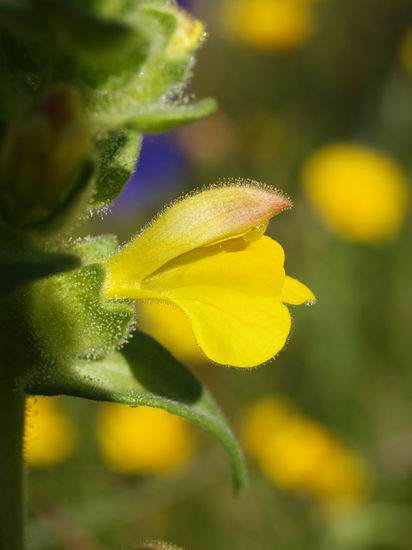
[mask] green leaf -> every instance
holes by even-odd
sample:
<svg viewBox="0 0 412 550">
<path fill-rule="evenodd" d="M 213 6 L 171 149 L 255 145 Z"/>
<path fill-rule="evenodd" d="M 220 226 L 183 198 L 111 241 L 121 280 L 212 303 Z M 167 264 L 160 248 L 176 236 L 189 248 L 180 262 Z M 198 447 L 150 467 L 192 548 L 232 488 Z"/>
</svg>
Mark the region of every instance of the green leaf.
<svg viewBox="0 0 412 550">
<path fill-rule="evenodd" d="M 116 132 L 110 132 L 108 136 L 104 139 L 100 139 L 96 144 L 100 163 L 97 180 L 95 184 L 95 191 L 91 201 L 92 207 L 97 208 L 101 208 L 113 201 L 120 193 L 123 187 L 127 182 L 131 176 L 137 161 L 141 143 L 142 135 L 134 131 L 121 130 Z"/>
<path fill-rule="evenodd" d="M 29 314 L 36 340 L 36 344 L 43 361 L 50 364 L 54 368 L 58 368 L 75 358 L 97 358 L 105 355 L 108 351 L 116 348 L 127 336 L 130 322 L 134 314 L 134 309 L 127 305 L 114 302 L 104 302 L 101 291 L 105 276 L 105 270 L 103 264 L 89 264 L 73 272 L 48 278 L 35 284 L 32 288 Z"/>
<path fill-rule="evenodd" d="M 125 126 L 139 132 L 146 133 L 155 133 L 173 129 L 185 124 L 195 121 L 208 116 L 217 110 L 217 102 L 211 98 L 207 98 L 198 102 L 183 104 L 163 101 L 145 106 L 137 104 L 128 111 L 107 110 L 100 112 L 96 118 L 99 124 L 107 128 L 115 128 L 121 126 Z M 98 184 L 98 188 L 104 188 L 103 180 L 106 168 L 102 164 L 102 181 Z M 107 157 L 110 158 L 110 149 Z M 108 177 L 110 186 L 110 174 Z M 130 98 L 128 102 L 133 102 Z"/>
<path fill-rule="evenodd" d="M 235 483 L 238 494 L 245 488 L 247 477 L 243 456 L 237 441 L 229 425 L 206 388 L 199 383 L 186 367 L 182 366 L 173 356 L 148 336 L 137 332 L 132 339 L 123 349 L 123 353 L 117 352 L 109 353 L 105 358 L 92 362 L 74 362 L 63 369 L 36 369 L 27 381 L 26 388 L 27 393 L 50 395 L 62 394 L 135 406 L 139 405 L 161 408 L 169 412 L 183 417 L 216 436 L 227 450 L 232 460 Z"/>
<path fill-rule="evenodd" d="M 160 132 L 172 129 L 208 116 L 217 110 L 216 100 L 208 98 L 197 102 L 185 105 L 172 104 L 165 104 L 161 105 L 157 104 L 152 105 L 136 115 L 127 122 L 128 125 L 143 132 Z"/>
</svg>

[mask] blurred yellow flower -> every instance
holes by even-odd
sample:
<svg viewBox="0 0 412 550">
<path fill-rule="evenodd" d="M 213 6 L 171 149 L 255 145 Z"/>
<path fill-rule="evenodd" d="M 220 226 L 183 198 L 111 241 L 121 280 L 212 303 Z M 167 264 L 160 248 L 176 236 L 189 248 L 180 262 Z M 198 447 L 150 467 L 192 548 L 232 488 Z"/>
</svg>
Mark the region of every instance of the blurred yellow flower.
<svg viewBox="0 0 412 550">
<path fill-rule="evenodd" d="M 314 15 L 310 0 L 228 0 L 223 6 L 221 20 L 222 31 L 224 35 L 234 38 L 258 49 L 267 51 L 288 50 L 299 46 L 308 38 L 314 27 Z"/>
<path fill-rule="evenodd" d="M 244 413 L 241 434 L 245 449 L 257 460 L 264 475 L 281 488 L 300 494 L 305 494 L 324 504 L 337 504 L 344 505 L 353 504 L 361 500 L 366 496 L 369 485 L 369 474 L 365 463 L 359 455 L 345 448 L 342 443 L 325 430 L 321 425 L 303 416 L 291 405 L 283 400 L 267 397 L 252 404 Z"/>
<path fill-rule="evenodd" d="M 409 204 L 409 185 L 405 175 L 397 161 L 385 154 L 365 147 L 342 143 L 326 146 L 315 152 L 306 162 L 303 168 L 303 184 L 308 197 L 319 212 L 325 223 L 342 237 L 348 240 L 377 243 L 395 234 L 399 229 L 407 213 Z"/>
<path fill-rule="evenodd" d="M 100 406 L 97 419 L 97 435 L 102 453 L 109 467 L 118 472 L 127 474 L 158 475 L 163 475 L 172 473 L 188 463 L 194 452 L 194 442 L 187 422 L 183 419 L 160 409 L 148 407 L 131 407 L 117 404 L 105 403 Z"/>
<path fill-rule="evenodd" d="M 400 46 L 400 58 L 403 65 L 408 72 L 412 73 L 412 27 L 410 27 L 405 33 L 402 38 Z"/>
<path fill-rule="evenodd" d="M 25 438 L 24 439 L 24 452 L 25 458 L 29 465 L 33 467 L 47 467 L 65 460 L 70 456 L 74 448 L 76 437 L 76 433 L 74 425 L 66 414 L 63 412 L 59 403 L 55 398 L 40 396 L 27 398 L 26 413 Z"/>
<path fill-rule="evenodd" d="M 180 309 L 170 304 L 158 302 L 141 302 L 136 306 L 137 312 L 137 322 L 139 329 L 153 337 L 175 357 L 184 364 L 200 364 L 208 361 L 197 344 L 195 339 L 188 319 Z"/>
<path fill-rule="evenodd" d="M 285 274 L 283 249 L 278 243 L 263 234 L 271 217 L 292 205 L 289 201 L 277 193 L 256 187 L 232 185 L 208 190 L 180 201 L 167 210 L 133 241 L 106 261 L 107 275 L 103 291 L 106 299 L 131 299 L 170 303 L 183 311 L 189 321 L 196 340 L 205 355 L 214 362 L 241 367 L 252 367 L 269 360 L 284 346 L 291 328 L 291 317 L 285 303 L 297 305 L 314 300 L 314 295 L 305 285 Z"/>
</svg>

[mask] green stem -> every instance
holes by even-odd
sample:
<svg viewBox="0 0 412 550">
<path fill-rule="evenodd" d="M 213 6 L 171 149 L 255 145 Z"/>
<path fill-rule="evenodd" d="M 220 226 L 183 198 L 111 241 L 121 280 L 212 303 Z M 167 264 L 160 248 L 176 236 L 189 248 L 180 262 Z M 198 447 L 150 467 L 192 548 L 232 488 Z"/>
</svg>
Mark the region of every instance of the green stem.
<svg viewBox="0 0 412 550">
<path fill-rule="evenodd" d="M 23 457 L 22 448 L 24 424 L 24 408 L 25 398 L 20 379 L 12 365 L 5 364 L 6 356 L 4 346 L 0 355 L 0 485 L 0 549 L 9 550 L 24 550 L 23 481 Z"/>
</svg>

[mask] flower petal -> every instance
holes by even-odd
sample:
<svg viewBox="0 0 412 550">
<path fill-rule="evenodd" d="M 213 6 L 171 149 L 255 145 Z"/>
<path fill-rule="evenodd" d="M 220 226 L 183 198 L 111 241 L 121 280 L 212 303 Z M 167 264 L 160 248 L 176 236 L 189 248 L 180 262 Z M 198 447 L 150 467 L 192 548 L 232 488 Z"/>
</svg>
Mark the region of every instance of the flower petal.
<svg viewBox="0 0 412 550">
<path fill-rule="evenodd" d="M 204 363 L 206 362 L 206 357 L 201 351 L 194 337 L 190 323 L 187 317 L 181 310 L 170 303 L 152 302 L 147 302 L 139 301 L 137 307 L 137 327 L 154 338 L 183 364 L 190 365 Z M 173 325 L 173 331 L 170 330 Z"/>
<path fill-rule="evenodd" d="M 189 317 L 196 340 L 206 356 L 216 363 L 238 367 L 254 367 L 269 360 L 283 348 L 291 328 L 291 318 L 287 308 L 274 299 L 243 297 L 234 294 L 226 297 L 224 303 L 206 303 L 190 301 L 175 301 Z"/>
<path fill-rule="evenodd" d="M 262 237 L 259 241 L 249 242 L 239 239 L 192 251 L 171 262 L 143 281 L 141 288 L 130 288 L 128 297 L 156 299 L 172 302 L 183 310 L 188 317 L 196 339 L 206 356 L 215 362 L 240 367 L 252 367 L 269 360 L 283 347 L 289 333 L 291 324 L 289 310 L 281 303 L 280 294 L 284 283 L 285 275 L 283 267 L 284 255 L 282 247 L 270 238 Z"/>
<path fill-rule="evenodd" d="M 236 185 L 211 189 L 187 198 L 177 203 L 167 210 L 139 236 L 127 246 L 106 261 L 107 273 L 106 288 L 111 298 L 116 297 L 115 289 L 109 290 L 110 286 L 116 287 L 118 281 L 140 281 L 171 260 L 194 249 L 241 236 L 265 223 L 276 214 L 291 206 L 290 202 L 279 194 L 256 187 L 238 186 Z"/>
<path fill-rule="evenodd" d="M 314 302 L 316 299 L 314 295 L 310 289 L 296 279 L 286 276 L 281 294 L 281 301 L 285 303 L 294 305 L 298 305 L 302 304 L 306 302 Z"/>
</svg>

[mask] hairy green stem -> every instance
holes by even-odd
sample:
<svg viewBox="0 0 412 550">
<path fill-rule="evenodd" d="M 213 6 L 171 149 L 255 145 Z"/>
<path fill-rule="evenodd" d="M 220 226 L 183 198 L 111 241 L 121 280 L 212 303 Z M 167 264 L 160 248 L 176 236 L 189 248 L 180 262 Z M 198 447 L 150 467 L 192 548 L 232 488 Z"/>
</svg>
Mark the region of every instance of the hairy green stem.
<svg viewBox="0 0 412 550">
<path fill-rule="evenodd" d="M 23 480 L 23 455 L 22 451 L 24 424 L 24 411 L 25 397 L 19 374 L 10 364 L 6 364 L 8 346 L 3 345 L 0 354 L 0 550 L 24 550 Z M 4 339 L 1 344 L 5 344 Z"/>
</svg>

